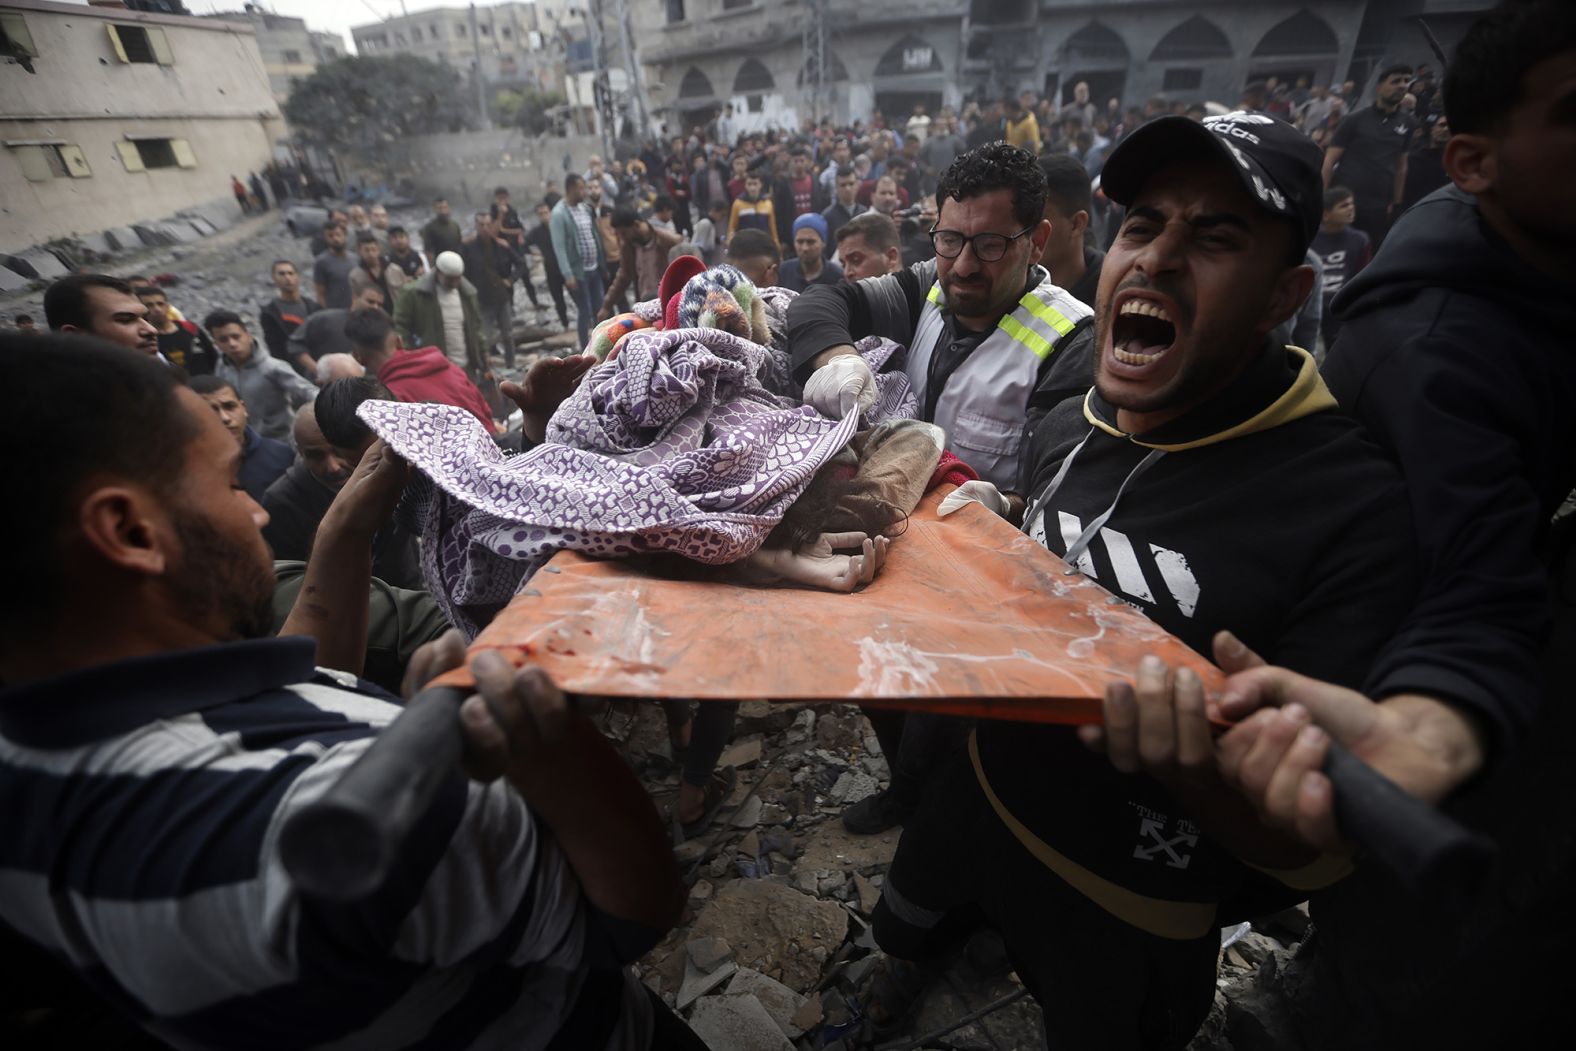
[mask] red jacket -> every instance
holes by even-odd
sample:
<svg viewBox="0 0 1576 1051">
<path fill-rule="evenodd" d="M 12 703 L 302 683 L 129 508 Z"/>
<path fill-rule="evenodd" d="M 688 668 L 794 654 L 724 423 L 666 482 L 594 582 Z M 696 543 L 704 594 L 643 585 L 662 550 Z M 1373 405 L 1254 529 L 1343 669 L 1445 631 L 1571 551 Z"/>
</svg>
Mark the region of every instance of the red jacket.
<svg viewBox="0 0 1576 1051">
<path fill-rule="evenodd" d="M 455 406 L 469 411 L 481 421 L 490 435 L 496 430 L 488 405 L 477 388 L 463 371 L 452 363 L 437 346 L 429 346 L 416 350 L 399 350 L 378 370 L 377 377 L 400 401 L 437 403 Z"/>
</svg>

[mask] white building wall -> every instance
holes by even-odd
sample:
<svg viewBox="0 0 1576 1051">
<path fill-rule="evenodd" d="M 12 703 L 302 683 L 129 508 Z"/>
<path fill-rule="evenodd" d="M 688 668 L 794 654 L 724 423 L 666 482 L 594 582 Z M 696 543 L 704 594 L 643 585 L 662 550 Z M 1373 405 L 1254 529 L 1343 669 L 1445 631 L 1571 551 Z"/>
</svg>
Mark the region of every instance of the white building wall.
<svg viewBox="0 0 1576 1051">
<path fill-rule="evenodd" d="M 273 143 L 284 130 L 252 28 L 248 25 L 29 0 L 0 0 L 0 12 L 22 15 L 37 52 L 31 74 L 12 62 L 0 63 L 0 242 L 11 249 L 172 215 L 177 211 L 221 201 L 234 208 L 228 176 L 261 169 L 271 159 Z M 118 57 L 106 27 L 114 23 L 163 33 L 171 63 L 124 63 Z M 123 155 L 123 145 L 137 138 L 184 139 L 183 166 L 130 171 Z M 29 145 L 78 146 L 87 174 L 28 179 Z"/>
</svg>

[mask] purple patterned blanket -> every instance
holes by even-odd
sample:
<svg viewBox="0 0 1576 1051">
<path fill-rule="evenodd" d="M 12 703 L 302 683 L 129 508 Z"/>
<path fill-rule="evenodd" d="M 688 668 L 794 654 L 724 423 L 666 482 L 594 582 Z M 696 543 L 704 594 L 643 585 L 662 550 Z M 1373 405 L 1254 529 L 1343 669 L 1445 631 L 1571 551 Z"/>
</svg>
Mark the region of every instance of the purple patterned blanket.
<svg viewBox="0 0 1576 1051">
<path fill-rule="evenodd" d="M 640 331 L 628 337 L 619 356 L 594 368 L 550 421 L 545 444 L 516 456 L 503 453 L 469 413 L 447 405 L 365 402 L 358 413 L 379 436 L 420 471 L 427 483 L 412 487 L 424 578 L 453 623 L 473 637 L 555 551 L 566 548 L 606 557 L 665 551 L 708 564 L 732 563 L 753 554 L 820 467 L 848 443 L 860 421 L 833 421 L 762 386 L 761 376 L 770 372 L 769 349 L 718 330 Z M 913 398 L 900 372 L 882 378 L 883 400 L 865 420 L 913 415 Z M 860 347 L 875 370 L 898 348 L 887 341 Z"/>
</svg>

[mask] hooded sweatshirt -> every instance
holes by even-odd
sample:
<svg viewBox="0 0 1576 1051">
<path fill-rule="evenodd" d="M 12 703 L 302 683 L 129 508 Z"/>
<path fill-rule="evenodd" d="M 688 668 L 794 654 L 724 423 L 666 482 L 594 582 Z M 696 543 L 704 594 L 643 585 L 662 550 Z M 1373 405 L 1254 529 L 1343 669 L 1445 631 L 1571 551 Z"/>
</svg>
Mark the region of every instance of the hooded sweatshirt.
<svg viewBox="0 0 1576 1051">
<path fill-rule="evenodd" d="M 495 429 L 489 407 L 479 391 L 462 370 L 449 361 L 440 348 L 429 346 L 416 350 L 398 350 L 378 369 L 377 378 L 401 401 L 447 404 L 469 411 L 481 421 L 490 435 Z"/>
<path fill-rule="evenodd" d="M 1547 561 L 1551 518 L 1576 482 L 1576 348 L 1571 345 L 1571 304 L 1576 290 L 1528 266 L 1484 223 L 1473 197 L 1451 186 L 1429 195 L 1400 218 L 1370 265 L 1348 283 L 1332 304 L 1343 325 L 1323 371 L 1334 395 L 1401 467 L 1408 481 L 1416 543 L 1426 571 L 1421 599 L 1375 667 L 1367 692 L 1378 698 L 1412 690 L 1452 699 L 1476 712 L 1497 743 L 1508 743 L 1526 728 L 1545 689 L 1540 657 L 1550 620 Z"/>
<path fill-rule="evenodd" d="M 1208 655 L 1214 633 L 1227 628 L 1271 662 L 1346 685 L 1357 685 L 1416 591 L 1407 509 L 1400 475 L 1336 406 L 1305 350 L 1267 345 L 1223 393 L 1182 417 L 1143 435 L 1127 435 L 1116 425 L 1117 412 L 1094 391 L 1054 407 L 1028 437 L 1026 532 L 1193 648 Z M 1214 844 L 1189 812 L 1148 775 L 1124 775 L 1080 744 L 1071 728 L 980 721 L 972 743 L 978 779 L 1002 822 L 1053 872 L 1114 915 L 1159 937 L 1200 938 L 1240 910 L 1299 899 Z M 1313 869 L 1271 875 L 1290 886 L 1320 885 L 1341 871 L 1319 863 Z M 1048 637 L 1046 657 L 1082 640 Z M 1104 632 L 1095 615 L 1090 639 Z"/>
<path fill-rule="evenodd" d="M 316 386 L 299 375 L 287 364 L 273 357 L 261 343 L 254 343 L 252 356 L 238 367 L 221 354 L 217 374 L 239 393 L 246 408 L 251 426 L 263 437 L 290 443 L 295 409 L 315 399 L 317 392 Z"/>
</svg>

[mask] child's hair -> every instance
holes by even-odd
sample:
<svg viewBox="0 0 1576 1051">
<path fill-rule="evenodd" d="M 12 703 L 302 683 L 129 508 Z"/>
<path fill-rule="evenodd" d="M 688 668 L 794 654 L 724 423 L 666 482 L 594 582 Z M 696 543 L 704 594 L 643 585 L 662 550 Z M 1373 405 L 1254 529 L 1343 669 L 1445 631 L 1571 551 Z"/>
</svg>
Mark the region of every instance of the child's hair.
<svg viewBox="0 0 1576 1051">
<path fill-rule="evenodd" d="M 1325 191 L 1323 197 L 1323 209 L 1328 212 L 1353 197 L 1353 193 L 1350 189 L 1343 186 L 1333 186 Z"/>
</svg>

